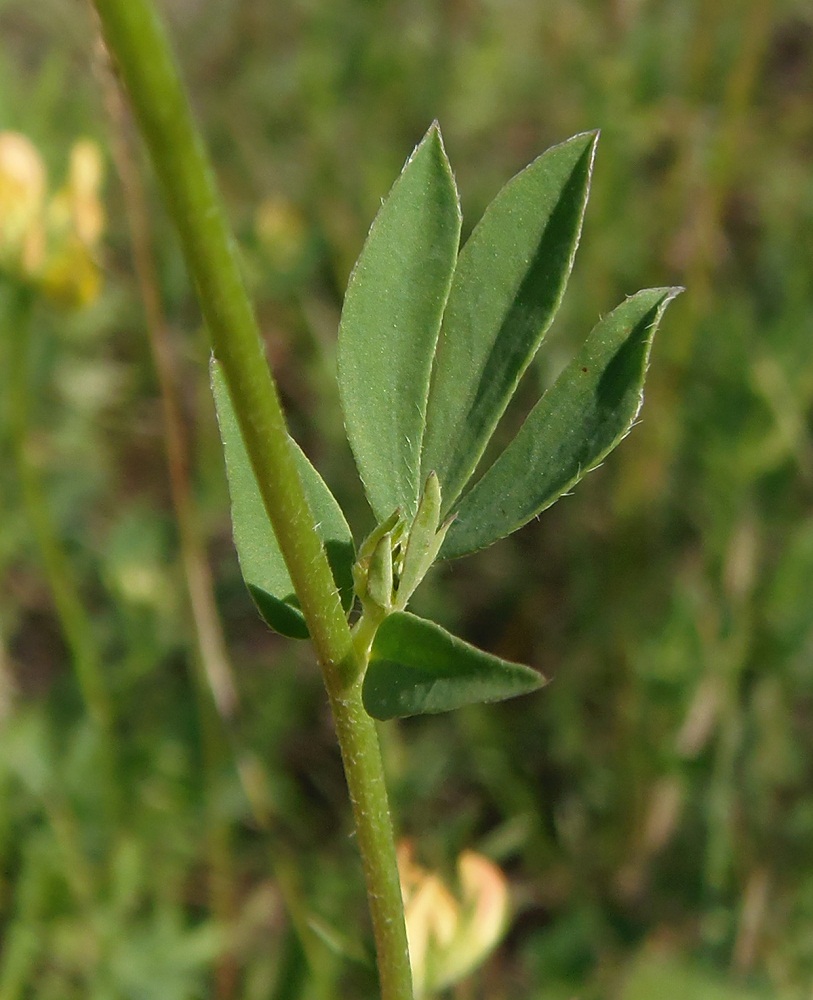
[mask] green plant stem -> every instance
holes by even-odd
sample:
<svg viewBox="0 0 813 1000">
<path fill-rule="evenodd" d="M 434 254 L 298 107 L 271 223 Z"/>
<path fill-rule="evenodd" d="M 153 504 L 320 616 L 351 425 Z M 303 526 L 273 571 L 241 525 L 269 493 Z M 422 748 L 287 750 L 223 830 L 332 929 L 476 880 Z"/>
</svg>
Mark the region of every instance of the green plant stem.
<svg viewBox="0 0 813 1000">
<path fill-rule="evenodd" d="M 361 676 L 354 684 L 340 693 L 328 691 L 356 824 L 356 838 L 362 862 L 375 935 L 382 1000 L 412 1000 L 412 986 L 401 893 L 381 752 L 375 722 L 364 709 L 361 696 Z"/>
<path fill-rule="evenodd" d="M 322 671 L 334 717 L 361 851 L 376 942 L 382 1000 L 412 1000 L 411 979 L 391 823 L 376 729 L 361 703 L 360 682 L 365 663 L 358 656 L 297 470 L 276 388 L 268 367 L 256 320 L 242 280 L 236 248 L 222 208 L 208 159 L 194 122 L 166 35 L 150 0 L 93 0 L 104 36 L 125 85 L 164 192 L 165 199 L 180 236 L 186 260 L 195 281 L 214 352 L 221 365 L 258 486 L 302 608 Z"/>
</svg>

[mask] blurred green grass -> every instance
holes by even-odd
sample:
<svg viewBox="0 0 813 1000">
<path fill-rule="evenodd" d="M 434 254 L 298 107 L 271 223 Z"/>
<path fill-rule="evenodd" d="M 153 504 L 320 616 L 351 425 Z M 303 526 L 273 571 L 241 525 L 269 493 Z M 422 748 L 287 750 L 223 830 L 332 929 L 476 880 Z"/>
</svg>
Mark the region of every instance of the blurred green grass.
<svg viewBox="0 0 813 1000">
<path fill-rule="evenodd" d="M 798 0 L 703 2 L 472 0 L 351 3 L 177 0 L 164 4 L 241 244 L 269 349 L 296 435 L 340 498 L 360 535 L 369 523 L 342 430 L 333 378 L 335 334 L 343 286 L 377 206 L 413 145 L 437 116 L 461 189 L 467 231 L 503 181 L 550 144 L 589 127 L 603 130 L 585 233 L 563 310 L 529 379 L 545 385 L 599 316 L 636 288 L 682 282 L 689 290 L 672 309 L 657 340 L 641 424 L 601 469 L 519 535 L 436 575 L 419 595 L 419 605 L 489 650 L 539 666 L 555 682 L 534 698 L 384 727 L 396 820 L 429 864 L 447 867 L 464 847 L 483 849 L 507 869 L 517 912 L 505 945 L 460 997 L 629 1000 L 677 990 L 696 997 L 809 997 L 813 978 L 813 602 L 813 253 L 813 14 Z M 181 368 L 184 416 L 192 438 L 195 494 L 244 707 L 234 740 L 263 761 L 271 820 L 259 825 L 238 778 L 232 745 L 209 767 L 192 676 L 195 654 L 163 454 L 160 407 L 129 250 L 121 193 L 110 165 L 103 296 L 75 316 L 38 306 L 31 387 L 36 454 L 115 703 L 121 805 L 111 813 L 105 803 L 103 745 L 86 717 L 13 473 L 1 477 L 0 606 L 0 999 L 373 997 L 370 965 L 341 957 L 310 929 L 315 920 L 369 944 L 341 771 L 317 674 L 305 649 L 267 633 L 243 591 L 230 542 L 225 487 L 196 306 L 165 216 L 154 199 L 161 287 Z M 93 24 L 82 4 L 0 2 L 0 127 L 22 130 L 39 146 L 56 180 L 79 134 L 107 143 L 102 100 L 92 72 Z M 208 830 L 224 831 L 232 910 L 212 914 Z M 11 471 L 7 425 L 9 321 L 0 340 L 0 447 Z M 258 236 L 257 209 L 270 197 L 297 223 Z"/>
</svg>

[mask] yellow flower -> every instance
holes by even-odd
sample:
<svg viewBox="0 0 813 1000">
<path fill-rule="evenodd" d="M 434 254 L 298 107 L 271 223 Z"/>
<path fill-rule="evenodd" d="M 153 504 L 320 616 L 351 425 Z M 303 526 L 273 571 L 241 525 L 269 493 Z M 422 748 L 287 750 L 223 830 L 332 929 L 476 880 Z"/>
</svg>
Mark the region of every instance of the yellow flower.
<svg viewBox="0 0 813 1000">
<path fill-rule="evenodd" d="M 39 271 L 43 264 L 45 252 L 45 235 L 43 213 L 46 191 L 46 170 L 38 149 L 24 136 L 15 132 L 0 132 L 0 268 L 24 277 L 31 277 Z"/>
<path fill-rule="evenodd" d="M 101 151 L 91 140 L 79 140 L 72 146 L 67 182 L 48 200 L 46 170 L 38 150 L 24 135 L 4 131 L 0 136 L 0 268 L 15 279 L 32 286 L 63 305 L 78 307 L 95 300 L 101 286 L 101 272 L 96 258 L 105 222 L 103 207 L 99 195 L 104 171 Z"/>
<path fill-rule="evenodd" d="M 399 848 L 398 857 L 415 997 L 419 998 L 439 992 L 466 976 L 481 963 L 499 942 L 506 930 L 509 906 L 507 882 L 501 870 L 483 856 L 471 851 L 461 854 L 457 867 L 459 894 L 455 895 L 437 874 L 428 872 L 414 861 L 411 845 L 403 843 Z"/>
</svg>

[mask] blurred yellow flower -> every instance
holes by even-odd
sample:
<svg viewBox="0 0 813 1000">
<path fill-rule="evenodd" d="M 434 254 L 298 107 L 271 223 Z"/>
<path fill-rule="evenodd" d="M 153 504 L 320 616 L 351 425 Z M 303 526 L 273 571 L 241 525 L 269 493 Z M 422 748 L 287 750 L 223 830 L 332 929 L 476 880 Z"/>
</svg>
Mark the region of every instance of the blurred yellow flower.
<svg viewBox="0 0 813 1000">
<path fill-rule="evenodd" d="M 43 219 L 43 209 L 46 191 L 46 171 L 38 150 L 25 136 L 14 132 L 0 132 L 0 268 L 29 277 L 42 267 L 45 249 L 45 237 Z"/>
<path fill-rule="evenodd" d="M 99 193 L 103 182 L 104 168 L 101 152 L 95 143 L 86 139 L 77 141 L 71 149 L 68 176 L 64 185 L 49 198 L 46 169 L 39 151 L 24 135 L 14 132 L 0 132 L 0 269 L 16 280 L 34 287 L 61 304 L 76 308 L 96 299 L 101 286 L 101 274 L 96 255 L 106 221 Z"/>
<path fill-rule="evenodd" d="M 428 872 L 415 862 L 411 844 L 399 845 L 398 858 L 415 997 L 420 998 L 439 992 L 466 976 L 480 964 L 500 941 L 507 928 L 509 906 L 507 881 L 501 870 L 484 856 L 468 850 L 460 855 L 457 866 L 459 895 L 455 895 L 437 874 Z"/>
</svg>

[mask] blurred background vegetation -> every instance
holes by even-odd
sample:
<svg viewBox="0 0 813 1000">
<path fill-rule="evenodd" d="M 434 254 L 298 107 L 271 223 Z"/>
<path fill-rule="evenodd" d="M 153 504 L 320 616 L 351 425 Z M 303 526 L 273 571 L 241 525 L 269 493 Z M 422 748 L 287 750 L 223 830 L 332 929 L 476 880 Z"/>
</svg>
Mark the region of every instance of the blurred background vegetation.
<svg viewBox="0 0 813 1000">
<path fill-rule="evenodd" d="M 382 728 L 396 822 L 426 866 L 448 872 L 469 847 L 497 861 L 509 878 L 515 915 L 501 947 L 456 997 L 493 1000 L 811 998 L 813 991 L 813 11 L 805 0 L 447 0 L 288 0 L 163 0 L 236 232 L 293 431 L 342 502 L 359 537 L 370 525 L 342 429 L 334 380 L 335 338 L 343 287 L 380 199 L 432 119 L 439 118 L 462 195 L 466 232 L 505 180 L 548 146 L 589 127 L 603 130 L 583 241 L 562 311 L 528 379 L 528 400 L 557 370 L 598 318 L 638 287 L 682 283 L 689 290 L 670 310 L 656 344 L 642 421 L 615 455 L 537 522 L 486 552 L 438 571 L 420 592 L 417 605 L 484 648 L 537 666 L 554 681 L 537 696 Z M 308 648 L 268 633 L 243 590 L 230 538 L 226 486 L 207 381 L 207 352 L 195 300 L 148 171 L 147 196 L 191 478 L 187 534 L 204 545 L 229 656 L 194 624 L 166 456 L 167 434 L 114 156 L 93 21 L 82 2 L 0 0 L 0 129 L 24 132 L 44 157 L 51 191 L 62 185 L 75 140 L 95 138 L 106 162 L 100 289 L 79 309 L 42 289 L 32 303 L 28 369 L 20 365 L 20 290 L 0 280 L 0 580 L 0 1000 L 287 1000 L 375 996 L 361 877 L 326 702 Z M 217 706 L 204 674 L 221 670 Z"/>
</svg>

